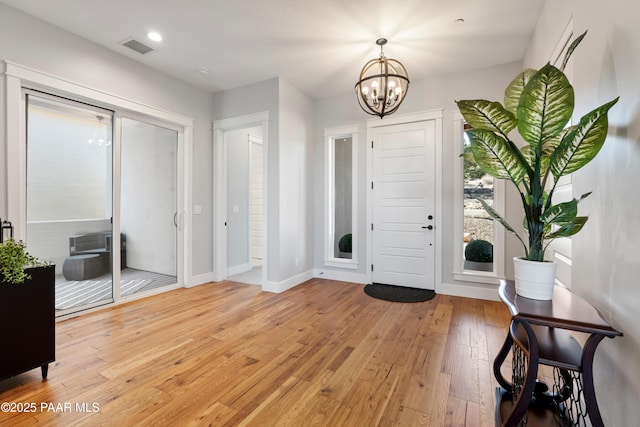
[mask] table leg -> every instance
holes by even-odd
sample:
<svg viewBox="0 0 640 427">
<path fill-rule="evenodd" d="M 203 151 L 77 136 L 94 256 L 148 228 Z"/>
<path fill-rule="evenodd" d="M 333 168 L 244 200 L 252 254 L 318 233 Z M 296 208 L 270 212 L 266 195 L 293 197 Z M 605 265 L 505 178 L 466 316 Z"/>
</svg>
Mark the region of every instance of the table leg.
<svg viewBox="0 0 640 427">
<path fill-rule="evenodd" d="M 584 397 L 590 421 L 594 427 L 599 427 L 603 426 L 603 422 L 601 416 L 595 395 L 593 372 L 593 361 L 596 348 L 605 336 L 601 334 L 592 334 L 587 340 L 583 348 L 582 361 L 582 370 L 584 393 Z"/>
</svg>

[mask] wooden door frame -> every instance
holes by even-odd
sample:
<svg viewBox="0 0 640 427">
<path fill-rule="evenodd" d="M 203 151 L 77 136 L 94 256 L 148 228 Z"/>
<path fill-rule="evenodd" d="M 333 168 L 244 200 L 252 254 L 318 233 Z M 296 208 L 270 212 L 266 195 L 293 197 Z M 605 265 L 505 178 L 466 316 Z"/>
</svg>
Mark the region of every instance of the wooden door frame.
<svg viewBox="0 0 640 427">
<path fill-rule="evenodd" d="M 435 125 L 435 169 L 434 173 L 435 181 L 435 218 L 434 225 L 435 229 L 434 272 L 435 291 L 438 292 L 442 281 L 442 165 L 443 155 L 442 151 L 443 139 L 443 109 L 435 109 L 426 111 L 389 117 L 381 119 L 370 119 L 366 121 L 367 133 L 366 170 L 367 181 L 366 204 L 367 232 L 366 265 L 365 271 L 367 283 L 372 283 L 372 276 L 371 265 L 373 261 L 373 232 L 370 227 L 373 222 L 373 198 L 370 184 L 373 180 L 373 152 L 371 145 L 375 128 L 433 120 Z"/>
</svg>

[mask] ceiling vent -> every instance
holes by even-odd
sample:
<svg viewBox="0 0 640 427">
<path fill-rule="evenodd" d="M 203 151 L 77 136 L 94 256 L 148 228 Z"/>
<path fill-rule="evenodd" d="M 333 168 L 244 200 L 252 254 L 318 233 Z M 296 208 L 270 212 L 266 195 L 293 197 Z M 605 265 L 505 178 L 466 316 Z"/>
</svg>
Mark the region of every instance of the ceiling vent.
<svg viewBox="0 0 640 427">
<path fill-rule="evenodd" d="M 153 48 L 137 40 L 133 39 L 130 39 L 126 41 L 121 44 L 143 55 L 150 52 L 154 50 Z"/>
</svg>

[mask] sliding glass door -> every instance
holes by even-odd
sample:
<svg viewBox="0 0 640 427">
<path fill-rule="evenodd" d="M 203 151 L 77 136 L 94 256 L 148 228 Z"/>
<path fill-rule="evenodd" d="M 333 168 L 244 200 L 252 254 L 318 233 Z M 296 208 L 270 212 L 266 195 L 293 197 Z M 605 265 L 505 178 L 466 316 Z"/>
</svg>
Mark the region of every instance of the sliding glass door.
<svg viewBox="0 0 640 427">
<path fill-rule="evenodd" d="M 33 91 L 25 91 L 27 148 L 26 153 L 26 208 L 27 218 L 26 241 L 29 253 L 56 264 L 56 312 L 60 316 L 102 305 L 178 283 L 180 226 L 183 220 L 181 213 L 180 144 L 181 132 L 146 120 L 124 116 L 119 113 Z"/>
<path fill-rule="evenodd" d="M 121 239 L 125 242 L 126 254 L 123 258 L 120 294 L 126 296 L 141 288 L 147 290 L 177 283 L 177 248 L 179 224 L 182 219 L 178 207 L 178 131 L 143 121 L 122 117 L 121 122 L 120 215 Z"/>
<path fill-rule="evenodd" d="M 114 112 L 34 92 L 27 92 L 25 96 L 27 108 L 27 244 L 29 252 L 40 258 L 52 261 L 56 266 L 56 310 L 58 314 L 65 314 L 111 302 L 114 298 L 112 259 L 114 253 L 112 228 L 113 150 L 112 125 Z"/>
</svg>

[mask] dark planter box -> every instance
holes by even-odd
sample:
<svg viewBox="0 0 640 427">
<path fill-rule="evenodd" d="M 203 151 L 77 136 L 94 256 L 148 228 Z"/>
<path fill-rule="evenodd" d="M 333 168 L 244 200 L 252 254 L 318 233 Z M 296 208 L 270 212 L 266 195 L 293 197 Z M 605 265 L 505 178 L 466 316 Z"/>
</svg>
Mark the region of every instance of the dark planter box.
<svg viewBox="0 0 640 427">
<path fill-rule="evenodd" d="M 0 381 L 41 366 L 43 379 L 47 377 L 48 369 L 48 364 L 55 361 L 55 267 L 51 266 L 30 268 L 26 271 L 32 277 L 23 284 L 0 284 Z"/>
</svg>

